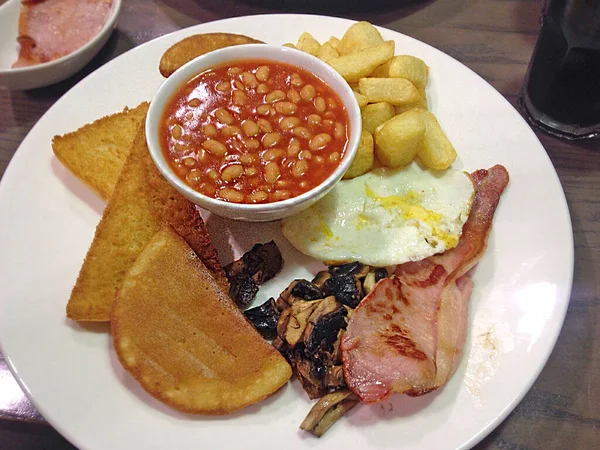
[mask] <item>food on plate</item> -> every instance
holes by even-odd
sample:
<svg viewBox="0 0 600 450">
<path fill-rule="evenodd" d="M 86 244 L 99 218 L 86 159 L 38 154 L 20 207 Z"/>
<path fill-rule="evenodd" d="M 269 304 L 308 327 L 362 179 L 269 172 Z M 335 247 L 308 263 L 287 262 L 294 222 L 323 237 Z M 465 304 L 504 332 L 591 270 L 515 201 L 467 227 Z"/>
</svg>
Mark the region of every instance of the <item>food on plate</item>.
<svg viewBox="0 0 600 450">
<path fill-rule="evenodd" d="M 428 110 L 428 106 L 427 95 L 425 89 L 418 89 L 419 95 L 419 99 L 417 102 L 403 105 L 398 105 L 394 106 L 395 112 L 396 114 L 400 114 L 414 108 L 419 108 L 424 110 Z"/>
<path fill-rule="evenodd" d="M 156 233 L 145 246 L 129 269 L 117 293 L 111 315 L 111 325 L 114 347 L 122 365 L 140 384 L 144 389 L 159 400 L 180 411 L 203 414 L 227 414 L 262 400 L 280 388 L 291 377 L 291 368 L 284 358 L 256 332 L 229 298 L 190 246 L 168 225 Z"/>
<path fill-rule="evenodd" d="M 393 117 L 376 128 L 375 135 L 376 146 L 375 151 L 378 160 L 385 166 L 391 168 L 395 168 L 407 165 L 415 158 L 424 138 L 425 128 L 425 123 L 420 109 L 415 108 Z"/>
<path fill-rule="evenodd" d="M 425 89 L 428 81 L 428 75 L 429 69 L 423 60 L 420 59 L 411 55 L 397 55 L 388 62 L 379 67 L 374 71 L 372 76 L 380 78 L 403 78 L 408 80 L 418 89 Z"/>
<path fill-rule="evenodd" d="M 309 33 L 305 32 L 300 35 L 300 36 L 296 45 L 297 49 L 305 52 L 310 54 L 314 56 L 318 55 L 321 47 L 320 43 Z"/>
<path fill-rule="evenodd" d="M 320 59 L 328 63 L 332 60 L 340 56 L 336 49 L 328 42 L 325 42 L 319 49 L 319 51 L 316 56 Z"/>
<path fill-rule="evenodd" d="M 456 151 L 444 132 L 436 118 L 431 112 L 420 110 L 425 125 L 425 131 L 422 142 L 417 154 L 420 160 L 429 168 L 435 170 L 445 170 L 453 163 L 457 156 Z"/>
<path fill-rule="evenodd" d="M 317 437 L 321 437 L 339 418 L 359 403 L 358 399 L 349 389 L 341 389 L 325 395 L 312 407 L 309 413 L 299 427 L 303 430 L 311 433 Z"/>
<path fill-rule="evenodd" d="M 415 103 L 419 100 L 419 93 L 416 87 L 408 80 L 401 78 L 360 78 L 358 86 L 359 92 L 368 98 L 370 103 L 383 102 L 387 102 L 393 105 L 399 105 Z"/>
<path fill-rule="evenodd" d="M 382 44 L 384 40 L 378 30 L 369 23 L 362 21 L 354 24 L 348 28 L 336 48 L 340 55 L 349 55 Z"/>
<path fill-rule="evenodd" d="M 393 392 L 411 395 L 423 395 L 445 384 L 454 372 L 460 360 L 466 334 L 468 305 L 473 283 L 467 274 L 485 252 L 495 210 L 509 179 L 506 169 L 499 165 L 487 170 L 479 170 L 472 174 L 476 189 L 473 207 L 457 246 L 439 255 L 397 266 L 393 278 L 380 281 L 355 310 L 349 319 L 346 332 L 342 338 L 341 347 L 345 379 L 350 389 L 362 402 L 373 403 L 385 399 Z"/>
<path fill-rule="evenodd" d="M 183 197 L 160 175 L 149 154 L 142 126 L 135 140 L 120 177 L 105 209 L 67 305 L 67 316 L 73 320 L 92 321 L 109 321 L 114 296 L 126 273 L 144 247 L 158 230 L 167 225 L 172 225 L 196 252 L 224 289 L 228 288 L 226 278 L 205 226 L 195 206 Z"/>
<path fill-rule="evenodd" d="M 159 71 L 164 77 L 168 77 L 183 65 L 199 56 L 221 48 L 238 45 L 249 44 L 264 44 L 264 42 L 243 35 L 227 33 L 204 33 L 190 36 L 178 42 L 169 48 L 162 56 L 159 65 Z"/>
<path fill-rule="evenodd" d="M 420 260 L 456 246 L 472 205 L 474 190 L 472 179 L 467 173 L 451 170 L 441 173 L 431 173 L 414 162 L 407 166 L 396 169 L 380 168 L 354 179 L 339 182 L 329 194 L 309 208 L 295 215 L 282 220 L 282 232 L 291 244 L 301 252 L 321 261 L 340 262 L 357 261 L 379 267 Z"/>
<path fill-rule="evenodd" d="M 162 118 L 159 138 L 165 157 L 177 176 L 193 189 L 207 196 L 224 201 L 239 203 L 270 203 L 301 195 L 326 180 L 337 168 L 347 148 L 350 131 L 348 113 L 338 94 L 319 78 L 304 69 L 284 63 L 262 60 L 239 60 L 207 70 L 183 85 L 166 106 Z"/>
<path fill-rule="evenodd" d="M 360 139 L 357 151 L 351 165 L 342 178 L 347 179 L 354 178 L 368 172 L 372 168 L 374 161 L 374 143 L 372 134 L 366 130 L 363 129 L 361 133 Z"/>
<path fill-rule="evenodd" d="M 261 284 L 273 278 L 281 269 L 283 265 L 283 258 L 277 246 L 273 240 L 265 244 L 256 244 L 240 258 L 224 267 L 225 273 L 230 283 L 229 295 L 239 307 L 245 307 L 252 302 Z"/>
<path fill-rule="evenodd" d="M 13 68 L 25 67 L 52 61 L 67 55 L 73 52 L 86 44 L 100 32 L 111 10 L 112 0 L 22 0 L 17 40 L 20 46 L 18 60 L 13 64 Z"/>
<path fill-rule="evenodd" d="M 377 102 L 375 103 L 370 103 L 364 106 L 361 112 L 363 128 L 373 135 L 378 127 L 385 122 L 393 118 L 396 113 L 395 112 L 394 106 L 386 102 Z"/>
<path fill-rule="evenodd" d="M 55 155 L 74 175 L 86 184 L 104 200 L 109 200 L 126 160 L 135 137 L 146 115 L 149 104 L 145 102 L 132 109 L 126 108 L 121 112 L 104 117 L 82 127 L 76 131 L 60 136 L 55 136 L 52 141 L 52 147 Z"/>
<path fill-rule="evenodd" d="M 328 62 L 332 67 L 350 83 L 358 81 L 367 76 L 380 65 L 390 60 L 394 54 L 394 41 L 387 41 L 372 47 L 366 48 L 357 52 L 341 56 Z"/>
</svg>

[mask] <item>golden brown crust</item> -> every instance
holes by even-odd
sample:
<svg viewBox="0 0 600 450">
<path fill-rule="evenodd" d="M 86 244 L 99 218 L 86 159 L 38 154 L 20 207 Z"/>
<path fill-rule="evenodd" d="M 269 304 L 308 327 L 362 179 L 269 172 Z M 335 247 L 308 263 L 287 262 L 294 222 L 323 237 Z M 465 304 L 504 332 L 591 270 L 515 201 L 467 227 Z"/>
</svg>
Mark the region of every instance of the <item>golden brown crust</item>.
<svg viewBox="0 0 600 450">
<path fill-rule="evenodd" d="M 195 206 L 176 191 L 159 173 L 150 156 L 145 139 L 144 127 L 142 123 L 118 182 L 96 230 L 95 236 L 84 262 L 67 306 L 67 316 L 73 320 L 94 321 L 109 321 L 111 307 L 115 293 L 125 274 L 141 251 L 155 233 L 166 225 L 172 225 L 179 234 L 183 236 L 202 259 L 222 286 L 227 289 L 227 281 L 205 226 Z"/>
<path fill-rule="evenodd" d="M 264 42 L 242 35 L 226 33 L 207 33 L 190 36 L 178 42 L 169 48 L 163 55 L 159 64 L 159 70 L 162 75 L 167 78 L 179 68 L 188 62 L 197 57 L 218 49 L 236 45 L 249 44 L 264 44 Z"/>
<path fill-rule="evenodd" d="M 102 198 L 108 200 L 119 177 L 141 123 L 144 121 L 149 104 L 145 102 L 132 109 L 126 108 L 121 112 L 104 117 L 84 126 L 73 132 L 60 136 L 54 136 L 52 143 L 52 148 L 58 160 Z"/>
<path fill-rule="evenodd" d="M 123 367 L 154 397 L 180 411 L 202 414 L 227 414 L 264 399 L 285 384 L 291 375 L 291 368 L 279 352 L 266 342 L 246 320 L 243 315 L 214 280 L 206 268 L 183 239 L 177 235 L 171 227 L 165 227 L 153 236 L 126 275 L 113 304 L 111 326 L 114 348 Z"/>
</svg>

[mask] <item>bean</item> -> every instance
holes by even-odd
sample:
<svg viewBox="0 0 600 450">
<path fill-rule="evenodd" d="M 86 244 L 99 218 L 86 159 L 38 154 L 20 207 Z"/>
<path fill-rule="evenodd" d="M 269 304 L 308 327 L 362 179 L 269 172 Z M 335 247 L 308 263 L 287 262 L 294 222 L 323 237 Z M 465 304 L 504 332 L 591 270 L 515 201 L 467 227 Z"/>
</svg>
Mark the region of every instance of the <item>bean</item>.
<svg viewBox="0 0 600 450">
<path fill-rule="evenodd" d="M 316 150 L 320 150 L 324 148 L 331 142 L 332 138 L 329 134 L 325 133 L 320 133 L 315 136 L 309 141 L 309 148 L 314 151 Z"/>
<path fill-rule="evenodd" d="M 238 80 L 234 80 L 234 86 L 239 90 L 244 90 L 245 88 L 244 84 L 240 81 Z"/>
<path fill-rule="evenodd" d="M 258 134 L 259 130 L 257 123 L 250 119 L 248 119 L 243 121 L 241 125 L 243 130 L 246 135 L 250 137 L 255 136 Z"/>
<path fill-rule="evenodd" d="M 328 111 L 324 113 L 323 117 L 326 119 L 332 120 L 336 118 L 335 114 L 333 113 L 334 112 Z"/>
<path fill-rule="evenodd" d="M 248 183 L 251 187 L 255 188 L 259 186 L 261 182 L 260 178 L 258 177 L 254 177 L 254 176 L 249 179 Z M 256 171 L 255 174 L 259 172 L 257 171 Z"/>
<path fill-rule="evenodd" d="M 303 85 L 303 81 L 299 74 L 294 73 L 294 74 L 291 75 L 290 80 L 291 84 L 296 87 L 299 87 Z"/>
<path fill-rule="evenodd" d="M 188 101 L 188 106 L 192 107 L 196 107 L 200 106 L 201 102 L 198 98 L 194 98 Z"/>
<path fill-rule="evenodd" d="M 215 87 L 216 90 L 220 92 L 226 92 L 230 89 L 230 85 L 229 83 L 225 81 L 220 81 Z"/>
<path fill-rule="evenodd" d="M 292 89 L 288 91 L 287 95 L 288 99 L 295 103 L 299 103 L 301 101 L 301 97 L 297 90 L 296 89 Z"/>
<path fill-rule="evenodd" d="M 186 176 L 186 181 L 190 184 L 195 184 L 199 182 L 201 180 L 202 176 L 202 172 L 198 170 L 194 169 L 193 168 Z"/>
<path fill-rule="evenodd" d="M 226 167 L 222 170 L 221 177 L 223 181 L 228 182 L 232 181 L 240 177 L 244 172 L 243 168 L 241 164 L 233 164 Z"/>
<path fill-rule="evenodd" d="M 282 100 L 286 98 L 286 94 L 282 91 L 280 90 L 276 90 L 266 95 L 265 98 L 266 103 L 274 103 Z"/>
<path fill-rule="evenodd" d="M 208 175 L 211 180 L 216 181 L 220 179 L 220 175 L 219 174 L 216 170 L 211 168 L 207 172 Z"/>
<path fill-rule="evenodd" d="M 290 198 L 291 195 L 289 191 L 283 190 L 278 190 L 274 192 L 271 195 L 272 200 L 277 201 L 284 200 Z"/>
<path fill-rule="evenodd" d="M 339 160 L 340 156 L 339 152 L 334 152 L 329 155 L 329 159 L 331 162 L 335 162 Z"/>
<path fill-rule="evenodd" d="M 281 137 L 279 133 L 275 132 L 269 132 L 271 133 L 267 133 L 263 136 L 262 141 L 264 147 L 271 147 L 275 145 L 280 141 Z"/>
<path fill-rule="evenodd" d="M 270 90 L 270 89 L 266 84 L 262 83 L 260 84 L 259 84 L 256 90 L 258 94 L 265 94 L 269 92 Z"/>
<path fill-rule="evenodd" d="M 298 153 L 298 159 L 301 160 L 311 159 L 312 158 L 312 154 L 310 151 L 306 150 L 303 150 Z"/>
<path fill-rule="evenodd" d="M 287 156 L 290 157 L 296 156 L 300 150 L 300 142 L 297 138 L 292 138 L 289 143 L 288 145 L 287 152 Z"/>
<path fill-rule="evenodd" d="M 227 70 L 227 74 L 231 76 L 236 75 L 240 73 L 241 73 L 241 69 L 238 67 L 233 66 L 235 67 L 231 67 Z"/>
<path fill-rule="evenodd" d="M 190 147 L 186 144 L 179 143 L 175 143 L 173 146 L 173 148 L 176 152 L 181 153 L 187 153 L 190 151 Z"/>
<path fill-rule="evenodd" d="M 203 126 L 203 130 L 204 134 L 208 137 L 214 137 L 217 135 L 217 131 L 216 127 L 212 124 L 207 124 Z"/>
<path fill-rule="evenodd" d="M 258 80 L 263 82 L 267 80 L 269 76 L 270 70 L 268 66 L 264 66 L 264 65 L 259 67 L 256 71 L 255 75 Z"/>
<path fill-rule="evenodd" d="M 239 161 L 243 164 L 248 165 L 252 164 L 257 161 L 255 160 L 257 159 L 256 155 L 252 154 L 243 154 L 239 157 Z"/>
<path fill-rule="evenodd" d="M 272 184 L 277 181 L 280 175 L 280 171 L 278 166 L 276 163 L 272 162 L 268 162 L 265 166 L 264 171 L 264 176 L 265 180 L 267 183 Z"/>
<path fill-rule="evenodd" d="M 315 158 L 315 162 L 319 163 L 317 164 L 322 164 L 324 162 L 324 158 L 321 156 L 316 156 Z"/>
<path fill-rule="evenodd" d="M 227 149 L 224 144 L 216 140 L 210 139 L 204 141 L 202 145 L 204 149 L 205 149 L 210 153 L 217 156 L 222 156 L 227 153 Z"/>
<path fill-rule="evenodd" d="M 256 109 L 257 113 L 261 115 L 269 115 L 272 109 L 270 105 L 266 104 L 261 104 L 263 105 L 259 105 Z"/>
<path fill-rule="evenodd" d="M 307 118 L 307 122 L 309 125 L 316 126 L 320 125 L 322 121 L 322 117 L 317 114 L 310 114 Z"/>
<path fill-rule="evenodd" d="M 183 133 L 183 128 L 179 125 L 175 125 L 171 130 L 172 133 L 172 137 L 175 139 L 179 139 L 182 137 Z"/>
<path fill-rule="evenodd" d="M 326 104 L 325 100 L 321 97 L 320 96 L 314 99 L 314 105 L 318 112 L 324 112 L 326 108 Z"/>
<path fill-rule="evenodd" d="M 182 160 L 182 161 L 185 166 L 190 168 L 195 166 L 196 164 L 196 160 L 192 157 L 187 157 Z"/>
<path fill-rule="evenodd" d="M 223 188 L 219 190 L 219 196 L 223 199 L 231 202 L 238 203 L 242 202 L 244 199 L 244 195 L 240 192 L 234 189 L 230 188 Z"/>
<path fill-rule="evenodd" d="M 224 124 L 229 124 L 233 123 L 233 118 L 229 112 L 225 108 L 220 108 L 216 110 L 214 114 L 218 121 Z"/>
<path fill-rule="evenodd" d="M 254 88 L 259 84 L 255 75 L 249 72 L 243 72 L 241 75 L 241 79 L 244 84 L 245 85 L 251 88 Z"/>
<path fill-rule="evenodd" d="M 311 101 L 315 96 L 316 95 L 316 91 L 314 87 L 310 84 L 308 84 L 303 87 L 300 91 L 300 95 L 304 101 Z"/>
<path fill-rule="evenodd" d="M 244 142 L 246 147 L 247 148 L 251 150 L 255 150 L 259 148 L 260 147 L 260 143 L 258 140 L 254 139 L 249 139 Z"/>
<path fill-rule="evenodd" d="M 281 129 L 285 131 L 293 128 L 299 125 L 300 125 L 300 119 L 297 117 L 291 116 L 293 117 L 287 117 L 281 120 L 279 124 Z"/>
<path fill-rule="evenodd" d="M 257 123 L 259 127 L 262 132 L 267 133 L 272 132 L 273 130 L 272 124 L 267 119 L 261 118 L 257 120 Z"/>
<path fill-rule="evenodd" d="M 249 195 L 248 198 L 251 202 L 255 203 L 263 201 L 267 199 L 267 193 L 263 191 L 259 190 L 258 190 Z"/>
<path fill-rule="evenodd" d="M 241 106 L 246 104 L 248 100 L 248 98 L 245 92 L 240 90 L 235 90 L 232 95 L 232 99 L 234 104 L 238 106 Z"/>
<path fill-rule="evenodd" d="M 339 122 L 336 122 L 334 128 L 334 135 L 336 139 L 341 139 L 346 137 L 346 134 L 344 126 Z"/>
<path fill-rule="evenodd" d="M 276 148 L 275 149 L 271 149 L 267 150 L 263 153 L 261 157 L 263 161 L 271 161 L 285 157 L 285 153 L 282 149 Z"/>
<path fill-rule="evenodd" d="M 310 131 L 305 127 L 294 127 L 293 132 L 294 136 L 300 137 L 303 138 L 308 139 L 312 136 L 311 135 Z"/>
<path fill-rule="evenodd" d="M 167 121 L 167 125 L 170 126 L 177 124 L 177 120 L 179 120 L 175 117 L 170 117 Z"/>
<path fill-rule="evenodd" d="M 304 175 L 308 170 L 308 162 L 305 160 L 301 160 L 296 162 L 295 162 L 293 167 L 292 168 L 292 175 L 295 177 L 300 177 Z"/>
<path fill-rule="evenodd" d="M 222 135 L 228 138 L 235 136 L 241 133 L 241 128 L 235 125 L 227 125 L 221 129 Z"/>
<path fill-rule="evenodd" d="M 290 180 L 279 180 L 275 183 L 275 187 L 278 189 L 288 188 L 291 187 L 292 184 Z"/>
<path fill-rule="evenodd" d="M 327 128 L 331 128 L 333 125 L 333 121 L 331 120 L 324 120 L 323 122 L 323 126 Z"/>
<path fill-rule="evenodd" d="M 283 101 L 275 103 L 274 107 L 278 114 L 289 115 L 294 114 L 297 110 L 297 105 L 292 102 Z"/>
<path fill-rule="evenodd" d="M 254 167 L 249 167 L 245 169 L 245 174 L 249 176 L 253 176 L 257 174 L 258 174 L 258 170 Z"/>
<path fill-rule="evenodd" d="M 204 194 L 209 196 L 213 196 L 215 194 L 216 190 L 214 186 L 210 183 L 202 183 L 199 187 L 199 191 Z"/>
</svg>

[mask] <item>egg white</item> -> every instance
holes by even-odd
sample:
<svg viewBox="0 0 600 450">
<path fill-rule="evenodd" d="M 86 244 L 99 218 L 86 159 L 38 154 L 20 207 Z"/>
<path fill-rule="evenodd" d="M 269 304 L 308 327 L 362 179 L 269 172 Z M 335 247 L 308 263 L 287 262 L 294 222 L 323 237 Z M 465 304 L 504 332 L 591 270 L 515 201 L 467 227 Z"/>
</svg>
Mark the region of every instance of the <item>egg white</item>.
<svg viewBox="0 0 600 450">
<path fill-rule="evenodd" d="M 474 186 L 469 173 L 452 170 L 436 173 L 421 168 L 418 163 L 414 162 L 405 167 L 397 169 L 380 168 L 354 179 L 339 182 L 328 195 L 311 207 L 282 221 L 282 232 L 291 244 L 301 252 L 321 261 L 332 263 L 357 261 L 374 266 L 389 266 L 423 259 L 456 246 L 470 211 L 474 196 Z"/>
</svg>

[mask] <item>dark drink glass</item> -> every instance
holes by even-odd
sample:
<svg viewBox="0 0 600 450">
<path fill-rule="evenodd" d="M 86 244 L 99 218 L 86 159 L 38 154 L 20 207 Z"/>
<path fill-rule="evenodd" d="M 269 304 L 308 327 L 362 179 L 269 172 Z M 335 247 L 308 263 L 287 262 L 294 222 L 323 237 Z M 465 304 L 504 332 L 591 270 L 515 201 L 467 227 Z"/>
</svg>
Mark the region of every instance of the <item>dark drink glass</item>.
<svg viewBox="0 0 600 450">
<path fill-rule="evenodd" d="M 600 0 L 547 0 L 543 10 L 541 30 L 529 65 L 519 100 L 519 105 L 530 123 L 553 135 L 568 139 L 576 139 L 600 137 Z"/>
</svg>

